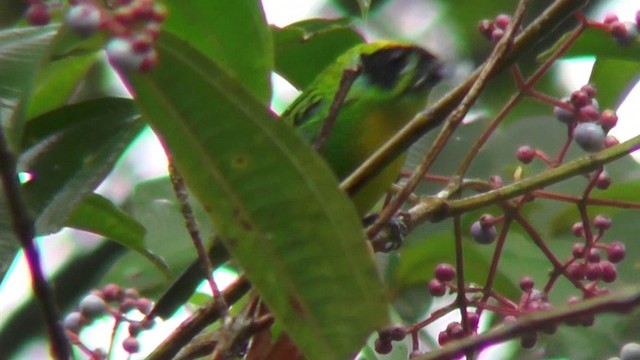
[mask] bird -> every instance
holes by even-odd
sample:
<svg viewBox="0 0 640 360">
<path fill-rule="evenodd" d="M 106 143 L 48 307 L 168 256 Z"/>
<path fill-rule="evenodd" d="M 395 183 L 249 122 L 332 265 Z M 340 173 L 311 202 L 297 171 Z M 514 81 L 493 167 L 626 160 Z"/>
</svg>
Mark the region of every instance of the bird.
<svg viewBox="0 0 640 360">
<path fill-rule="evenodd" d="M 341 55 L 315 78 L 288 107 L 280 116 L 281 120 L 293 127 L 310 144 L 316 143 L 328 118 L 333 115 L 334 121 L 322 145 L 318 150 L 338 179 L 344 179 L 417 114 L 426 107 L 429 93 L 443 78 L 443 64 L 430 52 L 419 46 L 410 43 L 394 41 L 377 41 L 356 45 Z M 359 215 L 364 218 L 384 195 L 398 178 L 405 159 L 404 153 L 387 165 L 351 196 L 352 200 Z M 185 270 L 159 299 L 150 315 L 167 317 L 185 302 L 206 275 L 199 259 Z M 356 76 L 348 87 L 342 103 L 332 115 L 332 106 L 336 93 L 341 90 L 343 74 L 350 70 L 355 71 Z M 215 251 L 209 251 L 214 267 L 221 265 L 229 255 L 218 240 L 214 245 Z"/>
<path fill-rule="evenodd" d="M 442 63 L 430 52 L 414 44 L 392 41 L 379 41 L 357 45 L 344 53 L 316 77 L 294 102 L 282 113 L 281 119 L 295 128 L 312 145 L 317 139 L 330 112 L 334 96 L 341 86 L 341 78 L 345 70 L 357 69 L 359 74 L 350 86 L 320 153 L 341 181 L 349 175 L 392 136 L 426 106 L 430 91 L 443 77 Z M 400 155 L 389 164 L 351 197 L 360 216 L 365 216 L 389 189 L 390 185 L 398 178 L 406 156 Z"/>
</svg>

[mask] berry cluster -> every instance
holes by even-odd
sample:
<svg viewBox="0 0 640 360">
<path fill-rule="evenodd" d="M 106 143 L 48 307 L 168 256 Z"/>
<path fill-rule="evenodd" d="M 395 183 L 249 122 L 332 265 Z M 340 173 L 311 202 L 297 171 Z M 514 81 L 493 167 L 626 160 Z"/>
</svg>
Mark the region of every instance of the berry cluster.
<svg viewBox="0 0 640 360">
<path fill-rule="evenodd" d="M 608 244 L 602 242 L 601 240 L 606 230 L 610 228 L 612 224 L 611 219 L 604 215 L 597 215 L 593 220 L 593 229 L 588 229 L 589 224 L 578 222 L 572 226 L 572 232 L 577 236 L 583 239 L 583 241 L 575 243 L 572 248 L 572 255 L 566 262 L 566 271 L 568 276 L 575 281 L 581 282 L 585 281 L 589 282 L 585 287 L 585 296 L 596 294 L 600 291 L 596 286 L 599 281 L 610 283 L 615 281 L 617 277 L 617 273 L 616 264 L 623 260 L 625 256 L 625 245 L 619 241 L 614 241 Z M 601 260 L 601 253 L 605 254 L 607 260 Z"/>
<path fill-rule="evenodd" d="M 136 336 L 144 330 L 150 329 L 154 325 L 154 321 L 146 319 L 140 320 L 134 320 L 127 316 L 132 311 L 136 310 L 143 315 L 148 315 L 152 308 L 152 301 L 140 296 L 136 290 L 132 288 L 123 289 L 114 284 L 108 284 L 104 288 L 92 291 L 92 293 L 84 297 L 80 302 L 77 310 L 68 314 L 64 319 L 63 323 L 71 342 L 94 359 L 105 359 L 107 355 L 102 349 L 90 349 L 81 343 L 80 333 L 83 328 L 92 324 L 94 320 L 106 316 L 112 316 L 115 321 L 114 332 L 123 323 L 128 323 L 129 336 L 123 340 L 122 346 L 125 351 L 131 354 L 139 352 L 139 342 Z"/>
<path fill-rule="evenodd" d="M 612 146 L 618 143 L 617 139 L 611 136 L 607 136 L 607 133 L 617 125 L 618 118 L 614 110 L 608 109 L 600 111 L 598 103 L 596 99 L 596 89 L 593 85 L 588 84 L 575 91 L 567 98 L 562 100 L 561 103 L 555 106 L 553 111 L 557 120 L 567 125 L 573 130 L 572 135 L 575 142 L 584 150 L 588 152 L 596 152 L 606 147 Z"/>
<path fill-rule="evenodd" d="M 375 351 L 381 354 L 386 354 L 390 353 L 393 348 L 392 341 L 402 341 L 405 337 L 407 333 L 405 328 L 401 327 L 389 327 L 378 331 L 378 337 L 375 342 Z"/>
<path fill-rule="evenodd" d="M 67 26 L 82 38 L 86 38 L 101 30 L 113 36 L 106 46 L 106 51 L 110 62 L 113 66 L 122 71 L 147 71 L 156 65 L 158 56 L 154 44 L 160 34 L 161 26 L 167 15 L 167 10 L 165 6 L 150 0 L 115 0 L 112 5 L 114 9 L 106 9 L 94 0 L 69 0 L 70 6 L 67 11 L 64 19 Z M 52 10 L 56 9 L 51 1 L 43 0 L 28 0 L 30 4 L 26 14 L 28 21 L 33 25 L 46 25 L 52 20 Z"/>
<path fill-rule="evenodd" d="M 486 19 L 481 21 L 478 26 L 478 28 L 482 35 L 488 39 L 493 42 L 498 42 L 504 35 L 508 27 L 511 23 L 511 16 L 504 14 L 499 14 L 494 20 L 490 20 Z"/>
</svg>

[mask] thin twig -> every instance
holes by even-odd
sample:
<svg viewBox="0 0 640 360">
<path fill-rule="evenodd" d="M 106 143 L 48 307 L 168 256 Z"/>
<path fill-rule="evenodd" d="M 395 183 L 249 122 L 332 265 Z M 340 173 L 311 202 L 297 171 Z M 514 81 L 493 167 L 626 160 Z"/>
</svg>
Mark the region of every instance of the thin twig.
<svg viewBox="0 0 640 360">
<path fill-rule="evenodd" d="M 181 213 L 184 219 L 187 230 L 197 251 L 200 262 L 205 271 L 206 278 L 211 288 L 214 299 L 221 301 L 222 305 L 226 306 L 222 297 L 219 289 L 212 276 L 213 268 L 212 264 L 202 241 L 196 220 L 195 219 L 192 208 L 188 200 L 188 195 L 186 187 L 181 176 L 169 157 L 169 164 L 168 168 L 170 177 L 174 192 L 180 205 Z"/>
<path fill-rule="evenodd" d="M 546 311 L 541 311 L 520 317 L 516 322 L 502 325 L 497 328 L 486 333 L 473 336 L 449 343 L 441 349 L 415 358 L 417 360 L 437 360 L 451 359 L 462 352 L 473 350 L 480 350 L 493 344 L 499 343 L 538 329 L 542 329 L 547 326 L 579 318 L 586 315 L 593 315 L 606 312 L 623 313 L 631 310 L 640 304 L 640 287 L 636 286 L 622 289 L 611 294 L 599 296 L 574 304 Z"/>
<path fill-rule="evenodd" d="M 12 221 L 13 230 L 25 254 L 32 280 L 32 287 L 44 316 L 51 345 L 51 353 L 56 359 L 65 360 L 69 359 L 71 355 L 71 349 L 60 320 L 59 313 L 52 290 L 45 276 L 40 259 L 40 255 L 34 238 L 35 234 L 35 226 L 22 197 L 20 184 L 17 174 L 17 164 L 15 156 L 9 149 L 2 126 L 0 126 L 0 171 L 6 199 Z"/>
<path fill-rule="evenodd" d="M 362 72 L 362 66 L 358 66 L 354 68 L 345 69 L 343 72 L 338 89 L 335 94 L 327 116 L 323 123 L 322 127 L 318 136 L 315 140 L 313 146 L 316 151 L 320 153 L 333 128 L 339 112 L 346 98 L 351 87 L 354 82 Z"/>
</svg>

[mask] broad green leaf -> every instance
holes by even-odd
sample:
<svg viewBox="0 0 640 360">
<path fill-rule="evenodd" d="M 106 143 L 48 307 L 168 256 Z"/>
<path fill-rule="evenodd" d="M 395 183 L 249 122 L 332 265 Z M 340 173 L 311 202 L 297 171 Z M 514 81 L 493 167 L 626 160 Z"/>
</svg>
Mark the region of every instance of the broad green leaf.
<svg viewBox="0 0 640 360">
<path fill-rule="evenodd" d="M 94 190 L 110 171 L 124 150 L 141 130 L 143 126 L 132 100 L 106 98 L 63 107 L 38 117 L 26 125 L 23 143 L 24 153 L 18 158 L 18 167 L 27 179 L 23 186 L 24 199 L 36 222 L 36 232 L 41 235 L 58 231 L 64 224 L 70 213 L 83 198 Z M 3 252 L 0 264 L 2 278 L 7 267 L 15 254 L 15 241 L 6 212 L 0 223 L 0 248 L 8 247 L 11 251 Z M 4 196 L 0 194 L 0 209 L 4 210 Z"/>
<path fill-rule="evenodd" d="M 39 213 L 36 224 L 38 234 L 46 234 L 58 231 L 76 204 L 94 189 L 107 175 L 128 145 L 142 130 L 143 125 L 132 101 L 127 99 L 105 98 L 67 106 L 45 114 L 29 122 L 25 129 L 24 152 L 19 161 L 19 169 L 29 175 L 32 179 L 24 184 L 25 198 L 30 209 Z"/>
<path fill-rule="evenodd" d="M 50 26 L 18 28 L 0 31 L 0 122 L 10 147 L 14 150 L 19 149 L 19 143 L 23 125 L 23 116 L 25 109 L 25 103 L 30 96 L 31 88 L 40 64 L 43 60 L 58 29 L 57 25 Z"/>
<path fill-rule="evenodd" d="M 362 36 L 349 26 L 351 20 L 345 19 L 334 20 L 312 19 L 295 23 L 283 28 L 271 27 L 274 41 L 275 65 L 275 71 L 286 79 L 293 85 L 299 89 L 305 89 L 315 77 L 319 73 L 330 64 L 341 54 L 355 45 L 363 42 Z"/>
<path fill-rule="evenodd" d="M 640 57 L 632 61 L 603 57 L 598 57 L 591 72 L 590 82 L 596 85 L 598 91 L 597 95 L 597 99 L 601 109 L 616 109 L 621 104 L 640 78 Z"/>
<path fill-rule="evenodd" d="M 27 119 L 33 118 L 63 105 L 67 102 L 82 79 L 93 64 L 100 59 L 100 53 L 96 52 L 87 54 L 74 56 L 65 57 L 51 62 L 42 68 L 37 77 L 33 90 L 33 94 L 27 109 Z"/>
<path fill-rule="evenodd" d="M 144 241 L 146 230 L 142 224 L 119 208 L 108 199 L 97 194 L 91 193 L 78 203 L 77 207 L 70 213 L 68 218 L 65 222 L 65 226 L 94 233 L 116 242 L 147 257 L 151 262 L 161 270 L 167 272 L 167 267 L 163 260 L 146 248 Z"/>
<path fill-rule="evenodd" d="M 343 359 L 358 351 L 371 331 L 387 323 L 387 310 L 382 288 L 363 238 L 360 221 L 352 204 L 338 188 L 338 182 L 327 166 L 305 142 L 283 123 L 279 121 L 229 74 L 184 42 L 166 33 L 158 43 L 160 59 L 158 67 L 145 76 L 135 76 L 132 80 L 140 107 L 160 137 L 188 185 L 205 209 L 226 246 L 277 319 L 309 359 Z"/>
<path fill-rule="evenodd" d="M 183 0 L 169 0 L 162 2 L 168 6 L 169 15 L 162 29 L 169 32 L 185 41 L 217 63 L 234 76 L 264 104 L 268 104 L 271 98 L 270 76 L 273 69 L 273 47 L 271 38 L 260 1 L 256 0 L 233 1 L 217 0 L 191 0 L 186 6 Z"/>
</svg>

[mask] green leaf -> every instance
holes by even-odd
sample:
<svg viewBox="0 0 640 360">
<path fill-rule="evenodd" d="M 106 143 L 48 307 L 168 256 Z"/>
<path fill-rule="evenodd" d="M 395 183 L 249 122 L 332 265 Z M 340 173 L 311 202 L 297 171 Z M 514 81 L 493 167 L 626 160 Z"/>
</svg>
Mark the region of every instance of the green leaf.
<svg viewBox="0 0 640 360">
<path fill-rule="evenodd" d="M 27 120 L 64 105 L 77 88 L 79 82 L 86 74 L 90 67 L 96 63 L 101 57 L 100 53 L 96 52 L 75 56 L 65 57 L 51 62 L 41 69 L 34 87 L 34 91 L 27 110 Z"/>
<path fill-rule="evenodd" d="M 364 42 L 362 36 L 349 26 L 351 21 L 347 19 L 330 20 L 322 19 L 312 19 L 295 23 L 283 28 L 271 27 L 274 41 L 275 63 L 275 71 L 286 79 L 293 85 L 299 89 L 305 89 L 315 77 L 319 73 L 335 60 L 339 55 L 355 45 Z"/>
<path fill-rule="evenodd" d="M 32 180 L 24 184 L 25 200 L 31 210 L 38 213 L 36 227 L 38 234 L 46 234 L 58 231 L 76 204 L 95 188 L 105 178 L 128 145 L 141 132 L 143 125 L 131 99 L 104 98 L 67 106 L 45 114 L 29 122 L 25 129 L 24 152 L 19 161 L 19 170 L 31 175 Z"/>
<path fill-rule="evenodd" d="M 14 150 L 19 149 L 19 141 L 23 128 L 23 116 L 25 108 L 25 102 L 29 97 L 32 85 L 39 67 L 58 29 L 57 24 L 48 26 L 19 28 L 0 31 L 0 117 L 1 125 L 10 148 Z"/>
<path fill-rule="evenodd" d="M 159 39 L 158 48 L 161 60 L 157 68 L 145 76 L 135 76 L 132 80 L 141 109 L 151 122 L 187 183 L 205 209 L 226 246 L 277 319 L 309 359 L 343 359 L 358 351 L 371 331 L 387 323 L 387 308 L 381 285 L 364 241 L 360 221 L 351 202 L 338 188 L 338 182 L 329 168 L 309 146 L 285 124 L 279 121 L 224 70 L 179 39 L 166 34 Z"/>
<path fill-rule="evenodd" d="M 168 6 L 169 15 L 162 29 L 184 40 L 224 68 L 235 77 L 264 104 L 268 104 L 271 98 L 270 76 L 273 69 L 273 45 L 260 0 L 242 1 L 204 0 L 191 0 L 186 6 L 183 0 L 168 0 L 163 2 Z"/>
<path fill-rule="evenodd" d="M 146 231 L 144 227 L 135 219 L 117 207 L 108 199 L 94 193 L 91 193 L 83 199 L 71 213 L 65 222 L 65 226 L 94 233 L 116 242 L 147 257 L 154 265 L 164 272 L 168 272 L 167 266 L 163 260 L 145 247 L 144 239 Z"/>
<path fill-rule="evenodd" d="M 42 115 L 27 123 L 22 146 L 27 150 L 18 158 L 18 168 L 28 179 L 23 185 L 23 193 L 24 199 L 36 222 L 36 231 L 40 235 L 56 232 L 63 226 L 70 213 L 83 198 L 94 190 L 110 171 L 126 147 L 141 130 L 144 124 L 140 121 L 132 100 L 105 98 L 67 106 Z M 15 256 L 17 241 L 14 237 L 5 204 L 4 193 L 0 193 L 0 248 L 4 249 L 0 255 L 0 278 L 4 277 L 6 268 Z"/>
<path fill-rule="evenodd" d="M 636 84 L 640 76 L 640 62 L 636 59 L 632 61 L 612 58 L 598 57 L 591 72 L 590 82 L 596 85 L 598 90 L 597 99 L 601 109 L 616 109 L 623 101 Z"/>
</svg>

